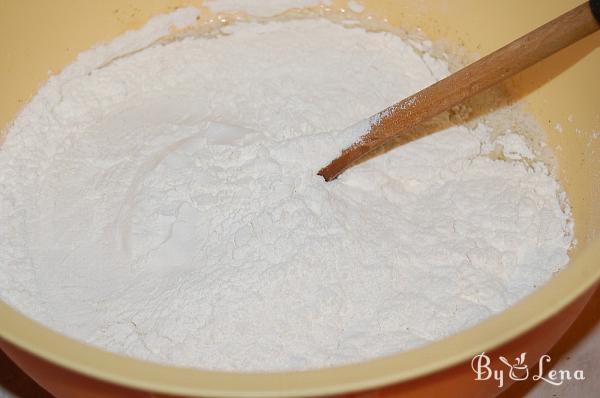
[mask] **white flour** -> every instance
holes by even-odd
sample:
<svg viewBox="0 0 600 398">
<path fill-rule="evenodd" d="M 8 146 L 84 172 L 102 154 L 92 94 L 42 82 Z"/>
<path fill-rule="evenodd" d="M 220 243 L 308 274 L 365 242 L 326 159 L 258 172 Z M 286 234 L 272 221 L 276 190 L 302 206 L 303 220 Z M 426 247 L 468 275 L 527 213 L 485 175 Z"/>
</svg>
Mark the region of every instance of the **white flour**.
<svg viewBox="0 0 600 398">
<path fill-rule="evenodd" d="M 154 20 L 151 26 L 90 51 L 44 86 L 13 124 L 0 153 L 0 297 L 27 314 L 60 331 L 109 350 L 161 362 L 218 369 L 263 370 L 310 368 L 353 362 L 419 346 L 469 327 L 516 302 L 566 264 L 573 230 L 560 187 L 541 163 L 519 161 L 532 155 L 523 138 L 508 131 L 495 143 L 487 123 L 474 128 L 455 126 L 393 150 L 351 169 L 331 184 L 314 174 L 353 138 L 336 132 L 386 107 L 448 73 L 445 63 L 419 55 L 396 35 L 344 28 L 321 19 L 264 24 L 242 23 L 226 28 L 229 35 L 214 39 L 188 38 L 107 61 L 148 44 L 167 32 L 174 20 L 182 26 L 195 20 L 196 10 L 186 9 Z M 507 161 L 493 160 L 485 154 L 501 144 Z"/>
</svg>

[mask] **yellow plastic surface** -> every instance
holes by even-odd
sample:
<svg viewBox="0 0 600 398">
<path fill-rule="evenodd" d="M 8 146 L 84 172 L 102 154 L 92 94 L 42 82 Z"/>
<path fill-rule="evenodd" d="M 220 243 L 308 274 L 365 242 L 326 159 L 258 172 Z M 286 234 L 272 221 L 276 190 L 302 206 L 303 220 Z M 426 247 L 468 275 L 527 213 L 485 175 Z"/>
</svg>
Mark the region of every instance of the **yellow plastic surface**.
<svg viewBox="0 0 600 398">
<path fill-rule="evenodd" d="M 53 332 L 0 302 L 0 335 L 4 340 L 51 362 L 105 381 L 147 390 L 181 395 L 242 396 L 321 395 L 377 387 L 421 377 L 470 359 L 473 354 L 500 346 L 557 313 L 596 283 L 600 277 L 600 136 L 600 103 L 600 33 L 596 33 L 515 77 L 510 85 L 512 97 L 526 99 L 530 110 L 547 131 L 549 145 L 554 149 L 559 162 L 559 176 L 573 206 L 578 244 L 569 267 L 536 292 L 501 314 L 473 328 L 439 342 L 411 351 L 355 365 L 315 371 L 268 374 L 242 374 L 204 371 L 157 365 L 112 354 L 86 345 Z M 77 53 L 129 30 L 140 27 L 152 16 L 186 4 L 201 6 L 201 1 L 169 0 L 107 0 L 99 1 L 65 0 L 42 1 L 26 0 L 0 0 L 0 129 L 5 127 L 51 73 L 55 73 L 74 60 Z M 547 0 L 543 2 L 528 0 L 418 0 L 412 1 L 373 0 L 363 1 L 366 11 L 409 29 L 420 27 L 429 37 L 463 45 L 467 50 L 484 55 L 558 15 L 580 4 L 580 0 Z M 564 129 L 561 134 L 554 128 L 557 123 Z M 344 5 L 346 1 L 334 1 L 336 6 Z"/>
</svg>

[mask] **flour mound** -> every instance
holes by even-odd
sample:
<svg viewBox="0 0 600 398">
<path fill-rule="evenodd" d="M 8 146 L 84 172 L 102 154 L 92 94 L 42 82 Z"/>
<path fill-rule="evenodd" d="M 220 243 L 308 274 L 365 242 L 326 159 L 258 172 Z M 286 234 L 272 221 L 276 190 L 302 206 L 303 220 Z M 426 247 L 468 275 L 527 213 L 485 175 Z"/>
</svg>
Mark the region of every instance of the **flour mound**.
<svg viewBox="0 0 600 398">
<path fill-rule="evenodd" d="M 420 346 L 466 328 L 510 306 L 567 264 L 573 228 L 560 186 L 543 165 L 530 159 L 530 148 L 509 130 L 496 139 L 486 121 L 471 127 L 446 123 L 444 130 L 399 147 L 350 169 L 334 182 L 326 183 L 315 173 L 348 143 L 342 130 L 449 74 L 445 62 L 423 57 L 397 35 L 345 28 L 324 20 L 235 24 L 217 38 L 190 37 L 119 57 L 123 51 L 147 46 L 174 19 L 155 20 L 152 29 L 133 33 L 84 54 L 76 63 L 48 82 L 14 122 L 0 153 L 0 297 L 25 313 L 59 331 L 112 351 L 165 363 L 214 369 L 247 371 L 315 368 L 355 362 Z M 509 160 L 494 160 L 486 153 L 501 144 Z"/>
</svg>

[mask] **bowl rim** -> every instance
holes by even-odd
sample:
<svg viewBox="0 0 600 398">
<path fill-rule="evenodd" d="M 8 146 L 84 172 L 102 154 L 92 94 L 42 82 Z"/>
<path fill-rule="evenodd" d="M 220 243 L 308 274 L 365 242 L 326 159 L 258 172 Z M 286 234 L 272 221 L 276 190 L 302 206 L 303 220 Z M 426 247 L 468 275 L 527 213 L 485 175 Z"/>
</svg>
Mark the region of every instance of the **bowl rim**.
<svg viewBox="0 0 600 398">
<path fill-rule="evenodd" d="M 0 337 L 15 346 L 57 365 L 93 378 L 127 387 L 160 393 L 188 396 L 288 397 L 301 396 L 321 396 L 382 387 L 425 376 L 471 359 L 475 354 L 490 351 L 519 336 L 561 311 L 600 280 L 600 238 L 575 255 L 570 264 L 544 285 L 504 311 L 470 328 L 441 340 L 407 351 L 354 364 L 314 370 L 254 373 L 215 371 L 158 364 L 106 351 L 63 335 L 24 315 L 4 302 L 0 300 Z"/>
</svg>

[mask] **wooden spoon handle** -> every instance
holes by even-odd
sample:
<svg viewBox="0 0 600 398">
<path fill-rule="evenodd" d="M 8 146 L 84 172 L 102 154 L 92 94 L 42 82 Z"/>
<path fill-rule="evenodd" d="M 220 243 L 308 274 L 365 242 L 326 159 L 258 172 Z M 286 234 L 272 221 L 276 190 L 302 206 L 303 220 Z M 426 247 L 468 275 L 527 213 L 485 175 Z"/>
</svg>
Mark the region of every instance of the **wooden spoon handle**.
<svg viewBox="0 0 600 398">
<path fill-rule="evenodd" d="M 600 0 L 592 0 L 581 5 L 461 70 L 384 110 L 370 119 L 373 123 L 369 131 L 351 146 L 343 150 L 340 156 L 318 172 L 327 181 L 331 181 L 358 160 L 388 141 L 409 131 L 421 123 L 459 104 L 468 98 L 510 77 L 537 62 L 570 45 L 600 28 Z"/>
</svg>

